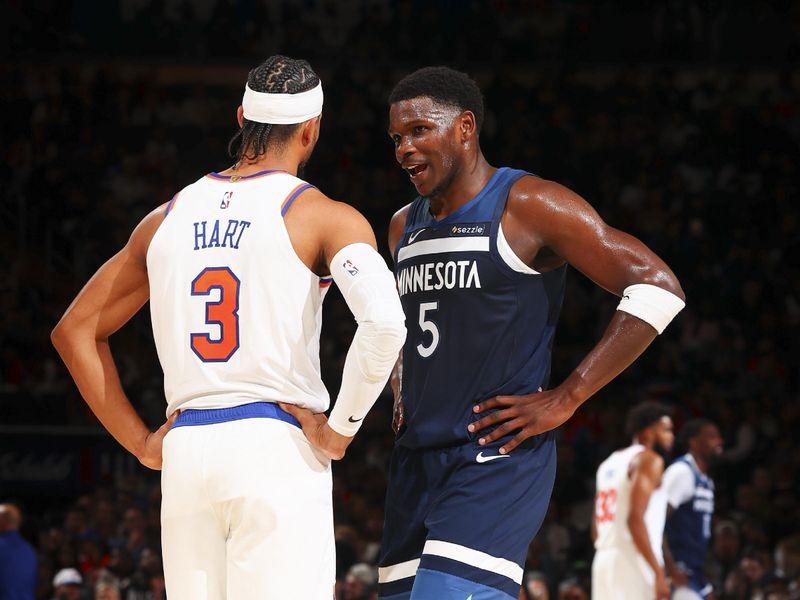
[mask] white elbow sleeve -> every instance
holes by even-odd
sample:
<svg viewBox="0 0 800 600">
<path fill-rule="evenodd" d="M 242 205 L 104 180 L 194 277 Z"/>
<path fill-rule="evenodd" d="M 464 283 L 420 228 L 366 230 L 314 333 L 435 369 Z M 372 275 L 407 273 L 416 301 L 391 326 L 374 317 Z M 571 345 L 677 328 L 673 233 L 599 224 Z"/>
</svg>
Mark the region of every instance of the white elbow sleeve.
<svg viewBox="0 0 800 600">
<path fill-rule="evenodd" d="M 329 426 L 342 435 L 352 436 L 356 433 L 367 413 L 383 389 L 405 339 L 404 315 L 393 277 L 382 258 L 372 247 L 365 243 L 355 243 L 347 246 L 339 251 L 331 262 L 332 276 L 358 323 L 358 328 L 347 355 L 343 372 L 341 389 L 329 419 Z"/>
<path fill-rule="evenodd" d="M 623 297 L 619 304 L 617 309 L 635 316 L 643 320 L 655 328 L 660 335 L 666 327 L 685 306 L 685 302 L 674 294 L 662 288 L 648 284 L 636 284 L 627 287 L 623 293 Z"/>
</svg>

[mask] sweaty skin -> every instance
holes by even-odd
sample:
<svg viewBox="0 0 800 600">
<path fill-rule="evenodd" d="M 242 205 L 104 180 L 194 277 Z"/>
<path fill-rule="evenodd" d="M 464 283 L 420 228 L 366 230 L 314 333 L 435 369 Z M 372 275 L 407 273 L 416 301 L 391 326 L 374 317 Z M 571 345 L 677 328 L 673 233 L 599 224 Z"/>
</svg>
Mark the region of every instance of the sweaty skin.
<svg viewBox="0 0 800 600">
<path fill-rule="evenodd" d="M 152 469 L 160 469 L 162 464 L 162 442 L 178 413 L 173 413 L 157 431 L 151 432 L 138 415 L 123 391 L 109 345 L 109 337 L 134 316 L 147 301 L 150 294 L 146 263 L 147 251 L 153 236 L 164 219 L 164 204 L 146 216 L 135 229 L 126 245 L 99 269 L 83 288 L 52 332 L 51 339 L 74 379 L 81 394 L 96 416 L 114 438 L 144 465 Z M 330 260 L 342 247 L 362 241 L 376 248 L 374 233 L 365 218 L 349 205 L 334 201 L 312 188 L 302 193 L 303 202 L 295 202 L 285 216 L 285 222 L 293 248 L 307 267 L 318 275 L 328 275 Z M 281 169 L 293 174 L 309 158 L 319 134 L 319 117 L 302 123 L 285 150 L 276 156 L 269 153 L 226 170 L 223 174 L 246 176 L 267 169 Z M 298 419 L 307 438 L 330 458 L 340 459 L 353 438 L 340 435 L 328 427 L 326 417 L 292 405 L 280 405 Z M 240 106 L 238 116 L 241 126 L 243 113 Z"/>
<path fill-rule="evenodd" d="M 608 291 L 620 297 L 626 287 L 635 284 L 651 284 L 669 291 L 682 299 L 684 295 L 676 277 L 663 261 L 639 240 L 606 224 L 589 204 L 576 193 L 557 183 L 527 175 L 512 186 L 501 222 L 508 243 L 517 256 L 533 269 L 543 273 L 568 263 Z M 396 102 L 390 109 L 389 135 L 394 143 L 396 160 L 409 174 L 418 192 L 431 198 L 431 210 L 435 218 L 443 219 L 481 191 L 496 169 L 487 162 L 480 150 L 475 115 L 470 111 L 457 112 L 453 120 L 441 119 L 448 112 L 427 96 Z M 500 448 L 500 454 L 508 453 L 526 439 L 557 427 L 570 418 L 580 405 L 625 369 L 650 345 L 658 333 L 651 325 L 625 312 L 616 310 L 601 339 L 568 377 L 554 389 L 521 396 L 499 396 L 482 401 L 473 408 L 475 413 L 498 409 L 469 426 L 470 433 L 497 426 L 494 430 L 479 439 L 479 444 L 487 444 L 514 432 L 513 437 Z M 406 205 L 391 218 L 388 235 L 389 249 L 393 254 L 401 238 L 410 205 Z M 395 424 L 401 425 L 402 399 L 395 385 Z M 425 167 L 421 173 L 413 173 L 421 164 Z"/>
</svg>

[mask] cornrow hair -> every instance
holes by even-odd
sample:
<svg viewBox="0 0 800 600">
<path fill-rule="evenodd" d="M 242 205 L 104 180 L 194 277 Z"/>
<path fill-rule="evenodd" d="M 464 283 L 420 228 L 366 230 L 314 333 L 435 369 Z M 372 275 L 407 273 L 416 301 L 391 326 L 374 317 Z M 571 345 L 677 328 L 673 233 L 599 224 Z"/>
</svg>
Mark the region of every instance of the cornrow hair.
<svg viewBox="0 0 800 600">
<path fill-rule="evenodd" d="M 275 54 L 248 73 L 247 85 L 255 92 L 293 94 L 307 91 L 316 87 L 320 80 L 307 61 Z M 300 124 L 281 125 L 255 122 L 244 118 L 242 126 L 231 139 L 228 145 L 228 154 L 238 162 L 244 159 L 253 160 L 267 151 L 268 147 L 281 147 L 289 140 Z"/>
<path fill-rule="evenodd" d="M 396 84 L 389 97 L 389 105 L 405 100 L 420 97 L 427 97 L 445 105 L 471 111 L 475 116 L 477 131 L 480 132 L 484 116 L 484 108 L 483 97 L 479 87 L 467 74 L 444 66 L 433 66 L 420 69 L 406 76 Z"/>
</svg>

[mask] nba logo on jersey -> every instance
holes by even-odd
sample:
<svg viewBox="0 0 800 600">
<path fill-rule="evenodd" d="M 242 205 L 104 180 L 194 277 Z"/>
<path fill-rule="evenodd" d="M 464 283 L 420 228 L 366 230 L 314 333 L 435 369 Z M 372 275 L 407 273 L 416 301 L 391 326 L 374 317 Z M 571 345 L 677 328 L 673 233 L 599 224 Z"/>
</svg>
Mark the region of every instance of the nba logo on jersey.
<svg viewBox="0 0 800 600">
<path fill-rule="evenodd" d="M 229 207 L 231 198 L 232 198 L 233 192 L 231 191 L 227 191 L 229 192 L 225 192 L 222 198 L 220 205 L 220 209 L 226 209 Z"/>
<path fill-rule="evenodd" d="M 359 269 L 348 259 L 343 263 L 343 267 L 351 276 L 355 276 L 359 271 Z"/>
</svg>

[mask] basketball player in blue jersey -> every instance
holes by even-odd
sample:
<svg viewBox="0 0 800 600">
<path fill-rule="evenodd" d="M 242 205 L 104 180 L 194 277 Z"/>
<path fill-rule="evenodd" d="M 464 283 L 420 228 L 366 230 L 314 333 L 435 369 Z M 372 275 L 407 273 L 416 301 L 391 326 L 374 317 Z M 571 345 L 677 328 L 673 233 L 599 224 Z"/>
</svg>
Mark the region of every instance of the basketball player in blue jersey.
<svg viewBox="0 0 800 600">
<path fill-rule="evenodd" d="M 713 422 L 705 419 L 696 419 L 686 423 L 680 433 L 681 445 L 688 448 L 688 452 L 673 462 L 666 470 L 663 479 L 663 487 L 666 493 L 668 502 L 664 554 L 669 574 L 676 588 L 672 600 L 696 600 L 713 597 L 713 589 L 704 576 L 705 559 L 711 535 L 711 525 L 714 509 L 714 483 L 708 475 L 709 466 L 723 452 L 723 440 L 718 428 Z"/>
<path fill-rule="evenodd" d="M 122 250 L 103 265 L 75 299 L 51 336 L 87 403 L 109 432 L 147 467 L 162 470 L 161 532 L 166 589 L 170 600 L 330 600 L 336 582 L 330 459 L 340 459 L 387 380 L 405 336 L 402 311 L 391 273 L 377 251 L 374 235 L 367 221 L 351 206 L 333 201 L 296 175 L 310 156 L 318 139 L 323 100 L 321 81 L 307 62 L 275 55 L 249 73 L 242 102 L 236 115 L 241 128 L 230 144 L 235 166 L 199 178 L 141 221 Z M 157 352 L 164 371 L 167 422 L 155 432 L 150 432 L 123 393 L 107 338 L 149 301 Z M 339 396 L 327 420 L 328 394 L 320 377 L 319 348 L 322 301 L 333 278 L 359 324 L 345 362 Z"/>
<path fill-rule="evenodd" d="M 466 75 L 442 66 L 419 69 L 399 82 L 389 97 L 389 132 L 397 159 L 420 195 L 396 213 L 389 224 L 389 247 L 395 262 L 395 275 L 409 331 L 392 382 L 396 398 L 395 423 L 398 435 L 391 460 L 379 574 L 382 599 L 453 600 L 515 599 L 519 594 L 526 551 L 546 513 L 555 476 L 556 456 L 553 429 L 565 422 L 581 404 L 634 361 L 684 306 L 684 296 L 677 279 L 664 262 L 637 239 L 607 225 L 584 199 L 563 186 L 517 169 L 491 166 L 481 152 L 479 135 L 483 117 L 483 100 L 477 85 Z M 552 343 L 562 301 L 567 263 L 622 300 L 600 341 L 565 380 L 552 389 L 549 382 Z"/>
</svg>

